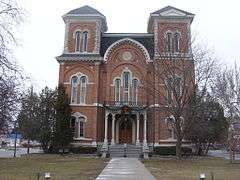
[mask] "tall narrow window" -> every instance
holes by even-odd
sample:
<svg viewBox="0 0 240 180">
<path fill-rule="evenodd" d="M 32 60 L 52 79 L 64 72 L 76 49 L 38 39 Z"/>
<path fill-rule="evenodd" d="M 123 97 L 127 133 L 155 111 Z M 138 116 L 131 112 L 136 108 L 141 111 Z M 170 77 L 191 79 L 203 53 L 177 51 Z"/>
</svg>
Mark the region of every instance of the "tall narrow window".
<svg viewBox="0 0 240 180">
<path fill-rule="evenodd" d="M 182 88 L 181 85 L 181 78 L 179 77 L 175 77 L 174 82 L 175 80 L 174 85 L 175 89 L 178 99 L 181 95 Z"/>
<path fill-rule="evenodd" d="M 175 33 L 174 36 L 174 50 L 175 52 L 179 52 L 180 50 L 180 34 L 179 33 Z"/>
<path fill-rule="evenodd" d="M 120 79 L 116 79 L 115 82 L 115 101 L 119 102 L 120 100 L 120 88 L 121 80 Z"/>
<path fill-rule="evenodd" d="M 171 52 L 172 50 L 172 33 L 168 32 L 170 33 L 167 33 L 166 40 L 166 48 L 167 52 Z"/>
<path fill-rule="evenodd" d="M 84 104 L 85 103 L 86 89 L 86 76 L 82 76 L 80 79 L 80 104 Z"/>
<path fill-rule="evenodd" d="M 78 84 L 78 79 L 75 75 L 72 79 L 71 86 L 72 86 L 71 95 L 71 103 L 73 104 L 77 104 L 77 96 L 78 86 L 77 88 Z"/>
<path fill-rule="evenodd" d="M 84 137 L 84 125 L 85 119 L 82 117 L 80 117 L 79 120 L 79 137 Z"/>
<path fill-rule="evenodd" d="M 76 117 L 72 116 L 71 119 L 70 123 L 70 127 L 72 131 L 73 137 L 77 137 L 76 132 Z"/>
<path fill-rule="evenodd" d="M 124 97 L 123 95 L 124 99 L 125 102 L 129 101 L 129 91 L 130 87 L 129 89 L 130 83 L 130 73 L 128 72 L 124 72 L 123 75 L 124 90 Z"/>
<path fill-rule="evenodd" d="M 134 104 L 137 104 L 138 90 L 138 80 L 137 79 L 133 79 L 132 84 L 132 100 Z"/>
<path fill-rule="evenodd" d="M 181 78 L 176 76 L 174 77 L 169 77 L 167 80 L 167 95 L 168 103 L 170 104 L 172 102 L 173 96 L 174 90 L 176 94 L 174 94 L 175 99 L 180 97 L 181 95 L 182 88 L 181 85 Z"/>
<path fill-rule="evenodd" d="M 80 51 L 80 31 L 77 31 L 75 34 L 75 51 L 78 52 Z"/>
<path fill-rule="evenodd" d="M 167 86 L 166 84 L 167 90 L 167 98 L 168 104 L 171 104 L 172 103 L 172 99 L 173 93 L 172 95 L 173 90 L 172 92 L 173 88 L 173 78 L 171 77 L 170 76 L 167 80 Z"/>
<path fill-rule="evenodd" d="M 88 38 L 88 33 L 89 32 L 85 31 L 83 33 L 83 39 L 82 43 L 83 41 L 82 47 L 84 52 L 87 52 Z"/>
</svg>

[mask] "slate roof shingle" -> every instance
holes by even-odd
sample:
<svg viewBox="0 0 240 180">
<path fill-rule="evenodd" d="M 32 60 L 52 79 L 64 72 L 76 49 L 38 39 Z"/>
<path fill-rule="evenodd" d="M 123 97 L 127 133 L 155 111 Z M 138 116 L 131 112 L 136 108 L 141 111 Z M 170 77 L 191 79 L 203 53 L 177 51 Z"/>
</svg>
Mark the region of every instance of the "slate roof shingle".
<svg viewBox="0 0 240 180">
<path fill-rule="evenodd" d="M 146 36 L 142 35 L 142 34 L 138 36 L 136 33 L 130 34 L 123 35 L 125 34 L 123 33 L 121 33 L 121 36 L 114 35 L 115 34 L 113 33 L 109 33 L 110 34 L 111 34 L 114 36 L 105 36 L 103 35 L 108 35 L 108 33 L 103 34 L 101 38 L 100 55 L 103 57 L 106 51 L 109 47 L 110 46 L 115 42 L 121 39 L 128 38 L 130 38 L 137 41 L 143 45 L 147 50 L 150 56 L 150 59 L 153 59 L 154 53 L 154 36 L 148 36 L 150 35 L 146 33 Z"/>
<path fill-rule="evenodd" d="M 67 14 L 87 14 L 90 15 L 88 14 L 97 15 L 105 16 L 97 10 L 87 5 L 84 6 L 80 7 L 81 8 L 74 9 L 68 12 Z"/>
</svg>

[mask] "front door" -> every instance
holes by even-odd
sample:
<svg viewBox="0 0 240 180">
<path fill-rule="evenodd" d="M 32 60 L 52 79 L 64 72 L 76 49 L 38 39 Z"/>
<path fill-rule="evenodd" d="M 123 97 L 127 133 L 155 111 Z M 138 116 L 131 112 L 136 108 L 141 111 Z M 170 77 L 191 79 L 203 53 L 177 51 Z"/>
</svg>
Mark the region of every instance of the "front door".
<svg viewBox="0 0 240 180">
<path fill-rule="evenodd" d="M 128 119 L 125 119 L 121 120 L 121 121 L 119 125 L 119 142 L 120 144 L 127 143 L 132 143 L 132 121 Z"/>
</svg>

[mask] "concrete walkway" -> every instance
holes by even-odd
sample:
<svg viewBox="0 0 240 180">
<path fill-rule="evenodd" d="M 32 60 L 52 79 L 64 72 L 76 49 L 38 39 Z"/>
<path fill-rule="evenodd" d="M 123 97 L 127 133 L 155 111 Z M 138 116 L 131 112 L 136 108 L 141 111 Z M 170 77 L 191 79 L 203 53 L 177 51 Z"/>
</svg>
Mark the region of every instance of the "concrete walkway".
<svg viewBox="0 0 240 180">
<path fill-rule="evenodd" d="M 97 178 L 96 180 L 141 180 L 155 180 L 155 179 L 152 175 L 145 167 L 137 158 L 114 158 L 112 159 L 111 159 L 107 166 L 106 166 L 102 172 Z"/>
</svg>

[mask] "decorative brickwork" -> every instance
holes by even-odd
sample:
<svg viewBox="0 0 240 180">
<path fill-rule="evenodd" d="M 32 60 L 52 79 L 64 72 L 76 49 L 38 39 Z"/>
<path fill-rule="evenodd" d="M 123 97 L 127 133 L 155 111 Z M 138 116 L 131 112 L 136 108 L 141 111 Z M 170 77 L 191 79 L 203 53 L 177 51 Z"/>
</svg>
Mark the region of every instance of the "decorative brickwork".
<svg viewBox="0 0 240 180">
<path fill-rule="evenodd" d="M 63 17 L 66 24 L 64 51 L 62 55 L 55 58 L 60 62 L 59 75 L 59 83 L 63 83 L 70 98 L 78 98 L 82 95 L 74 95 L 73 91 L 79 93 L 86 91 L 85 102 L 80 104 L 78 100 L 71 104 L 73 113 L 77 113 L 75 131 L 79 131 L 79 119 L 84 118 L 84 132 L 84 137 L 74 137 L 74 143 L 95 146 L 104 142 L 103 150 L 107 142 L 113 144 L 127 141 L 129 143 L 143 144 L 143 151 L 148 152 L 147 144 L 153 144 L 157 145 L 175 142 L 174 135 L 168 125 L 166 120 L 171 114 L 167 114 L 166 107 L 160 106 L 165 100 L 164 98 L 155 99 L 153 95 L 148 91 L 147 82 L 151 82 L 159 91 L 166 92 L 164 81 L 156 81 L 153 71 L 154 69 L 154 61 L 168 60 L 168 53 L 166 53 L 166 32 L 178 33 L 180 35 L 179 44 L 179 53 L 190 54 L 190 25 L 193 18 L 193 14 L 171 7 L 164 8 L 151 14 L 149 20 L 148 29 L 148 33 L 116 34 L 103 32 L 107 30 L 106 19 L 103 15 L 96 10 L 88 6 L 85 6 L 70 12 Z M 79 77 L 74 80 L 79 81 L 81 76 L 86 77 L 86 85 L 79 82 L 75 82 L 78 86 L 74 89 L 72 88 L 74 76 Z M 186 64 L 188 64 L 192 73 L 194 73 L 194 66 L 191 58 L 186 56 Z M 83 50 L 83 33 L 87 31 L 86 51 Z M 80 32 L 80 43 L 76 39 L 76 32 Z M 122 108 L 128 107 L 130 109 L 123 114 Z M 79 43 L 79 51 L 76 51 L 76 47 Z M 164 73 L 161 69 L 158 73 Z M 124 137 L 128 135 L 132 137 Z"/>
</svg>

